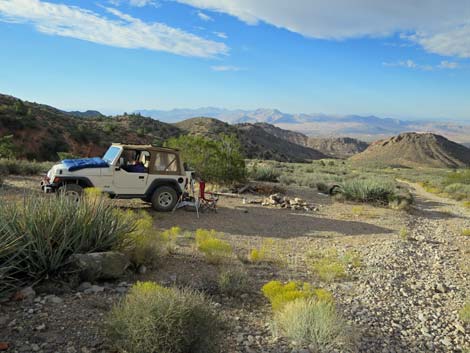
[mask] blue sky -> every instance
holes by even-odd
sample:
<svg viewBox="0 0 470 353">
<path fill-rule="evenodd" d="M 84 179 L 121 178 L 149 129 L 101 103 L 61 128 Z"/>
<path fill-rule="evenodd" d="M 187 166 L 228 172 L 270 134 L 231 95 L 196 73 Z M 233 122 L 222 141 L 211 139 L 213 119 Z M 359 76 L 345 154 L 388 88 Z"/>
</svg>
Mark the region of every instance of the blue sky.
<svg viewBox="0 0 470 353">
<path fill-rule="evenodd" d="M 291 0 L 288 7 L 285 0 L 106 0 L 100 1 L 58 0 L 0 0 L 0 92 L 70 110 L 97 109 L 106 113 L 116 113 L 141 109 L 193 108 L 211 106 L 235 109 L 276 108 L 289 113 L 370 114 L 386 117 L 470 120 L 470 3 L 466 0 L 439 1 L 435 0 L 377 0 L 373 2 L 366 0 Z"/>
</svg>

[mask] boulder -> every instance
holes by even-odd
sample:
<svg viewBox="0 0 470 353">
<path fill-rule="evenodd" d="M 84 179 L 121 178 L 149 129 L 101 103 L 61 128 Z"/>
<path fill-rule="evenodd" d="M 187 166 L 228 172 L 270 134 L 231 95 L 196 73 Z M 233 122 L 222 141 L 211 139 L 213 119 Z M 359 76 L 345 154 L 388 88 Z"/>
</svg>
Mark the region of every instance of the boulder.
<svg viewBox="0 0 470 353">
<path fill-rule="evenodd" d="M 82 254 L 75 254 L 70 257 L 71 264 L 74 269 L 78 270 L 81 279 L 85 281 L 94 281 L 100 279 L 116 279 L 122 276 L 130 264 L 129 260 L 123 253 L 112 251 L 105 252 Z"/>
</svg>

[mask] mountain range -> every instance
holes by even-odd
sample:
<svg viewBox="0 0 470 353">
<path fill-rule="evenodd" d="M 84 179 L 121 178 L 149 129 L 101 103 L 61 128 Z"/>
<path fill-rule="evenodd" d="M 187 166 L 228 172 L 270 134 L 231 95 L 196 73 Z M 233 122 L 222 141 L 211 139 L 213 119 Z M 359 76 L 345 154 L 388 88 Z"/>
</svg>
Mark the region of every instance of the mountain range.
<svg viewBox="0 0 470 353">
<path fill-rule="evenodd" d="M 58 152 L 66 152 L 75 156 L 100 156 L 112 142 L 161 145 L 169 138 L 187 135 L 199 135 L 211 139 L 217 139 L 220 134 L 230 134 L 237 137 L 245 156 L 252 159 L 268 159 L 287 162 L 306 162 L 312 160 L 327 158 L 350 158 L 354 163 L 408 166 L 449 167 L 461 167 L 470 165 L 470 150 L 462 145 L 451 141 L 442 136 L 430 133 L 404 133 L 369 144 L 351 137 L 332 137 L 324 138 L 308 136 L 303 133 L 280 128 L 284 123 L 271 124 L 263 121 L 239 122 L 228 123 L 219 119 L 207 117 L 190 118 L 176 123 L 168 123 L 138 114 L 126 114 L 115 116 L 106 116 L 96 111 L 91 110 L 84 112 L 68 112 L 46 105 L 26 101 L 10 96 L 0 94 L 0 137 L 12 135 L 18 157 L 41 160 L 58 160 Z M 349 118 L 342 119 L 361 121 L 366 125 L 375 120 L 384 122 L 383 129 L 393 126 L 403 126 L 405 122 L 366 117 Z M 272 122 L 286 121 L 278 111 L 268 113 L 266 110 L 259 120 L 268 120 Z"/>
<path fill-rule="evenodd" d="M 353 137 L 370 142 L 389 137 L 405 132 L 414 131 L 423 133 L 427 132 L 439 134 L 461 143 L 470 143 L 470 124 L 454 122 L 423 120 L 404 120 L 389 118 L 382 118 L 375 116 L 348 115 L 340 116 L 321 114 L 294 114 L 284 113 L 276 109 L 236 110 L 231 110 L 213 107 L 195 109 L 151 110 L 139 110 L 135 112 L 166 122 L 173 123 L 193 117 L 209 117 L 218 119 L 231 124 L 246 123 L 268 123 L 286 130 L 300 132 L 308 136 L 321 137 L 346 136 Z"/>
</svg>

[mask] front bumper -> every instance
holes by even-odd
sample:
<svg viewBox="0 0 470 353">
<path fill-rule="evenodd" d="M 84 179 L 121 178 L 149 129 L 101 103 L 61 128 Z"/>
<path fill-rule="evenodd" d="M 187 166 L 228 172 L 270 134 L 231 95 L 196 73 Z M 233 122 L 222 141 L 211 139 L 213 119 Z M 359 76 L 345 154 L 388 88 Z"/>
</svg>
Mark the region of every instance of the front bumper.
<svg viewBox="0 0 470 353">
<path fill-rule="evenodd" d="M 46 178 L 42 180 L 40 186 L 41 184 L 41 190 L 46 193 L 52 193 L 56 191 L 58 187 L 58 185 L 54 183 L 50 183 Z"/>
</svg>

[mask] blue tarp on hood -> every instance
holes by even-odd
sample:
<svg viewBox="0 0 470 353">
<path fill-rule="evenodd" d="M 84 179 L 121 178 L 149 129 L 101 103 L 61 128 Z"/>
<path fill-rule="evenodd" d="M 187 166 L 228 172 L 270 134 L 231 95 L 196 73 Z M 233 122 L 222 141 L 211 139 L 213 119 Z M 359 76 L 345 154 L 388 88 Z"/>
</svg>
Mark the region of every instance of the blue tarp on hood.
<svg viewBox="0 0 470 353">
<path fill-rule="evenodd" d="M 83 169 L 92 168 L 105 168 L 109 167 L 108 163 L 106 162 L 102 159 L 98 157 L 93 157 L 95 158 L 73 159 L 66 159 L 62 161 L 62 165 L 63 164 L 69 169 L 67 170 L 71 172 Z"/>
</svg>

